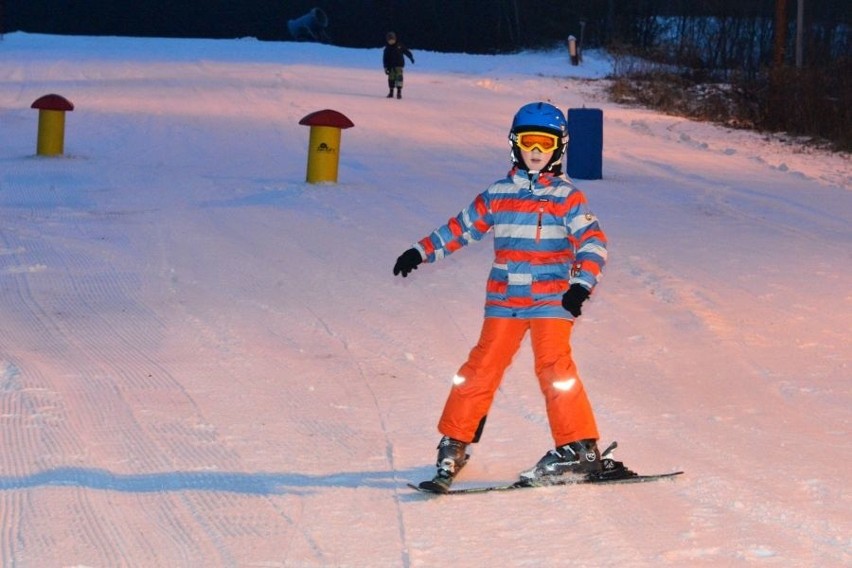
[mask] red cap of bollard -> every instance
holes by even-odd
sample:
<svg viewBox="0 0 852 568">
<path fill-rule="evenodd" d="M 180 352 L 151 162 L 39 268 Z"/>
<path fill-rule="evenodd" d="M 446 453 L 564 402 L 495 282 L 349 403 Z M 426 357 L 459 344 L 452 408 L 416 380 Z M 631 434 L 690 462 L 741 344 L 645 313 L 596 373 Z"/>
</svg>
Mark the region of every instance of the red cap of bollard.
<svg viewBox="0 0 852 568">
<path fill-rule="evenodd" d="M 351 120 L 339 112 L 328 109 L 314 112 L 302 118 L 299 122 L 300 125 L 337 127 L 343 129 L 353 127 L 354 125 Z"/>
<path fill-rule="evenodd" d="M 55 94 L 49 94 L 41 97 L 32 103 L 31 108 L 35 109 L 44 110 L 67 111 L 73 111 L 74 105 L 62 96 Z"/>
</svg>

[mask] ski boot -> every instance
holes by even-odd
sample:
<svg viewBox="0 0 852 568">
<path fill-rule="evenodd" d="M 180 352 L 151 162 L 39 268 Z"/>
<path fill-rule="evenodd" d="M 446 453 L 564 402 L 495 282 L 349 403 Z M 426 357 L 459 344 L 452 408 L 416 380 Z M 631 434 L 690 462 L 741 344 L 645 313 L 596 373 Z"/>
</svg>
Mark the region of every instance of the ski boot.
<svg viewBox="0 0 852 568">
<path fill-rule="evenodd" d="M 580 440 L 556 448 L 545 454 L 533 468 L 520 474 L 520 483 L 527 485 L 547 485 L 548 480 L 570 476 L 583 477 L 592 480 L 602 480 L 621 479 L 637 475 L 625 467 L 622 462 L 615 461 L 613 452 L 618 443 L 614 442 L 601 454 L 595 440 Z"/>
<path fill-rule="evenodd" d="M 601 455 L 597 447 L 596 441 L 591 439 L 577 441 L 558 447 L 547 452 L 532 469 L 520 473 L 520 481 L 533 485 L 546 484 L 548 478 L 552 478 L 569 475 L 583 476 L 599 472 L 601 468 Z"/>
<path fill-rule="evenodd" d="M 451 484 L 454 478 L 467 462 L 469 456 L 466 452 L 467 444 L 444 435 L 437 446 L 438 452 L 436 464 L 438 471 L 430 483 L 440 490 L 448 491 Z"/>
</svg>

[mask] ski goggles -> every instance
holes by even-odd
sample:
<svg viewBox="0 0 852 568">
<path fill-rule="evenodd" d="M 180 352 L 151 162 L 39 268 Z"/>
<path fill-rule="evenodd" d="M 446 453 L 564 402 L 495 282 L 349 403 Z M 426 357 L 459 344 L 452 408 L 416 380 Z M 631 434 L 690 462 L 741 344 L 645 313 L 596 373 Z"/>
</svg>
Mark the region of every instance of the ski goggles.
<svg viewBox="0 0 852 568">
<path fill-rule="evenodd" d="M 514 141 L 521 150 L 527 151 L 531 151 L 536 148 L 543 153 L 551 152 L 557 149 L 559 142 L 559 137 L 551 133 L 536 131 L 529 131 L 514 134 Z"/>
</svg>

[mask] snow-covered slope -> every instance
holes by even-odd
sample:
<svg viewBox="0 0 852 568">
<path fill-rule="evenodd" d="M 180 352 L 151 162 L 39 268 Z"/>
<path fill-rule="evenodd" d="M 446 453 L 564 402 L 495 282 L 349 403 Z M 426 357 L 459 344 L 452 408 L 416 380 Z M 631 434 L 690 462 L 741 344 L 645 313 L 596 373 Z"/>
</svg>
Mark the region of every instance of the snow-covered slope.
<svg viewBox="0 0 852 568">
<path fill-rule="evenodd" d="M 62 37 L 13 33 L 0 40 L 0 563 L 6 566 L 727 566 L 740 565 L 837 566 L 850 564 L 850 372 L 852 168 L 848 157 L 809 151 L 754 135 L 611 104 L 600 93 L 608 61 L 592 52 L 581 67 L 570 66 L 566 52 L 479 56 L 415 52 L 401 101 L 387 99 L 379 52 L 294 43 Z M 560 488 L 438 499 L 412 493 L 404 484 L 430 476 L 438 434 L 434 429 L 453 375 L 478 336 L 491 242 L 480 243 L 401 280 L 390 275 L 395 257 L 508 170 L 506 131 L 514 110 L 532 100 L 604 109 L 604 179 L 580 181 L 612 244 L 609 270 L 574 333 L 575 352 L 605 439 L 620 441 L 618 457 L 640 472 L 686 470 L 676 482 L 636 486 Z M 511 480 L 551 444 L 527 345 L 507 375 L 460 485 Z M 342 134 L 339 184 L 305 184 L 308 129 L 297 121 L 325 107 L 342 112 L 356 124 Z M 77 107 L 66 118 L 65 157 L 35 157 L 36 98 L 58 92 Z"/>
</svg>

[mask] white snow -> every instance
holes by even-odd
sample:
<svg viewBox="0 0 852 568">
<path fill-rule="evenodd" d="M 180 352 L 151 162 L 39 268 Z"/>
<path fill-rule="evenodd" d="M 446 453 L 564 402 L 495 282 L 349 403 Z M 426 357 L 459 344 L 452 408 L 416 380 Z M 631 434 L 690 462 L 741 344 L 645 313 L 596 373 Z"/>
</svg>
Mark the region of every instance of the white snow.
<svg viewBox="0 0 852 568">
<path fill-rule="evenodd" d="M 0 40 L 0 564 L 10 567 L 77 566 L 831 566 L 852 565 L 849 420 L 852 301 L 852 168 L 849 156 L 816 151 L 768 137 L 611 104 L 601 93 L 609 62 L 596 52 L 575 68 L 562 51 L 485 56 L 415 52 L 401 100 L 387 100 L 379 50 L 253 41 L 67 37 L 12 33 Z M 396 257 L 508 170 L 507 126 L 519 105 L 536 100 L 604 109 L 604 179 L 579 181 L 610 239 L 611 255 L 605 278 L 574 331 L 574 349 L 606 443 L 618 439 L 618 457 L 639 472 L 685 470 L 675 482 L 628 486 L 558 488 L 432 499 L 404 486 L 431 476 L 438 434 L 435 427 L 453 375 L 478 337 L 491 242 L 478 243 L 403 280 L 390 274 Z M 507 374 L 460 485 L 509 481 L 552 444 L 526 344 Z M 300 118 L 326 108 L 340 111 L 356 124 L 342 133 L 338 184 L 305 183 L 308 132 Z M 65 156 L 37 157 L 35 99 L 57 92 L 76 106 L 66 117 Z"/>
</svg>

